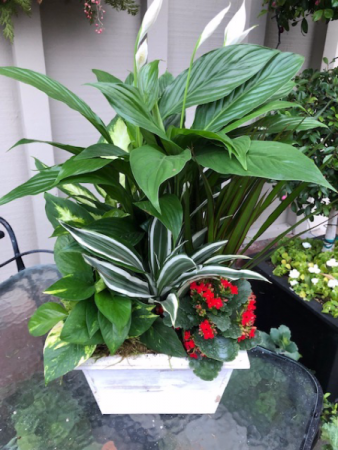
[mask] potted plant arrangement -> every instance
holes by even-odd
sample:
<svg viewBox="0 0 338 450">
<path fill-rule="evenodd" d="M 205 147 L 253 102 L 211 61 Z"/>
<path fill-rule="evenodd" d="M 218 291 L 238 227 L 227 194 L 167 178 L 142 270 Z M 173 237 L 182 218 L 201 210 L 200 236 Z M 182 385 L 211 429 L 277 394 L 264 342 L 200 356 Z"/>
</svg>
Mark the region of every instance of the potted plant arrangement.
<svg viewBox="0 0 338 450">
<path fill-rule="evenodd" d="M 254 45 L 237 45 L 247 35 L 244 4 L 226 28 L 224 46 L 195 60 L 196 51 L 220 24 L 228 9 L 224 9 L 205 27 L 194 49 L 189 68 L 175 78 L 169 72 L 159 77 L 157 61 L 147 63 L 147 33 L 160 12 L 162 0 L 155 0 L 145 14 L 135 45 L 134 69 L 124 82 L 106 72 L 94 70 L 98 81 L 90 85 L 101 91 L 117 114 L 108 126 L 85 103 L 62 85 L 48 77 L 29 70 L 13 67 L 0 67 L 0 74 L 30 84 L 82 114 L 102 134 L 99 143 L 84 148 L 53 142 L 48 143 L 73 154 L 64 164 L 50 167 L 37 160 L 38 174 L 0 199 L 0 205 L 26 195 L 45 193 L 47 217 L 54 227 L 56 263 L 63 278 L 45 291 L 61 298 L 62 304 L 48 303 L 39 308 L 29 322 L 30 332 L 37 337 L 48 333 L 44 350 L 45 379 L 49 382 L 76 368 L 83 370 L 103 413 L 156 413 L 214 413 L 233 368 L 248 368 L 247 350 L 260 342 L 255 327 L 255 300 L 248 280 L 265 280 L 263 276 L 250 270 L 232 268 L 234 260 L 247 257 L 237 254 L 249 227 L 279 193 L 287 180 L 312 181 L 327 188 L 331 187 L 314 163 L 290 144 L 251 135 L 244 124 L 269 112 L 298 106 L 279 99 L 292 89 L 290 81 L 301 67 L 303 60 L 300 56 Z M 185 128 L 185 109 L 198 105 L 192 127 Z M 261 196 L 266 179 L 280 180 L 272 193 Z M 57 186 L 69 198 L 56 197 L 46 192 Z M 321 125 L 317 120 L 299 118 L 309 129 Z M 39 142 L 24 138 L 15 145 Z M 90 190 L 81 183 L 91 184 L 95 190 Z"/>
</svg>

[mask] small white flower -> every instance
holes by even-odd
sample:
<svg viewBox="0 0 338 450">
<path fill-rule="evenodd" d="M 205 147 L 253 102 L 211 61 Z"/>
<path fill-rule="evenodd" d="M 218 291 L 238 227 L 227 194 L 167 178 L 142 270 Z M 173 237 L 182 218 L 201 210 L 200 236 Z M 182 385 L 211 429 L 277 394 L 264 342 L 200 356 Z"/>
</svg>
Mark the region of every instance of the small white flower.
<svg viewBox="0 0 338 450">
<path fill-rule="evenodd" d="M 321 272 L 317 264 L 316 263 L 313 267 L 309 267 L 308 270 L 311 273 L 319 274 Z"/>
<path fill-rule="evenodd" d="M 294 269 L 290 271 L 289 276 L 291 278 L 295 279 L 299 278 L 300 274 L 300 272 L 296 269 Z"/>
<path fill-rule="evenodd" d="M 335 259 L 333 258 L 329 260 L 326 263 L 326 265 L 329 267 L 337 267 L 338 265 L 338 261 Z"/>
<path fill-rule="evenodd" d="M 307 242 L 303 242 L 302 244 L 303 248 L 307 249 L 312 248 L 312 245 L 311 244 Z"/>
<path fill-rule="evenodd" d="M 137 71 L 139 72 L 141 68 L 145 65 L 148 57 L 148 48 L 147 39 L 146 39 L 139 48 L 136 54 L 136 61 Z"/>
<path fill-rule="evenodd" d="M 232 45 L 237 44 L 243 41 L 252 29 L 256 27 L 255 25 L 249 29 L 245 30 L 246 19 L 246 15 L 245 0 L 244 0 L 242 5 L 226 27 L 224 37 L 224 46 Z"/>
<path fill-rule="evenodd" d="M 298 281 L 296 280 L 292 280 L 289 282 L 291 286 L 294 286 L 298 284 Z"/>
<path fill-rule="evenodd" d="M 141 31 L 139 39 L 138 43 L 139 42 L 141 42 L 144 37 L 148 32 L 151 27 L 156 21 L 162 6 L 163 0 L 154 0 L 147 10 L 144 16 L 141 27 Z"/>
<path fill-rule="evenodd" d="M 319 279 L 317 278 L 312 278 L 311 280 L 312 284 L 316 285 L 319 281 Z"/>
<path fill-rule="evenodd" d="M 231 4 L 229 4 L 229 6 L 224 9 L 218 14 L 207 24 L 202 33 L 198 44 L 198 48 L 209 38 L 220 24 L 222 21 L 224 17 L 230 8 Z"/>
<path fill-rule="evenodd" d="M 328 282 L 328 287 L 332 288 L 333 289 L 338 286 L 338 280 L 334 279 L 330 279 Z"/>
</svg>

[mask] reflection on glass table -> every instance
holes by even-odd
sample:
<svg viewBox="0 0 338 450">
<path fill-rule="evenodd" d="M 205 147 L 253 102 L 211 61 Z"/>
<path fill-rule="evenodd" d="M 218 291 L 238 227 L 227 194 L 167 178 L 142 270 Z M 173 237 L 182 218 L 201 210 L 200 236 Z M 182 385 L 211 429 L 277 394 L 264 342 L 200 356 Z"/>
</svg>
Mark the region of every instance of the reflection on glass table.
<svg viewBox="0 0 338 450">
<path fill-rule="evenodd" d="M 318 428 L 322 394 L 314 377 L 299 364 L 260 348 L 250 351 L 251 370 L 234 371 L 216 414 L 212 415 L 101 415 L 82 372 L 75 371 L 45 386 L 44 382 L 42 356 L 43 338 L 32 338 L 27 331 L 27 321 L 37 306 L 48 300 L 42 291 L 60 277 L 55 266 L 38 266 L 24 270 L 0 285 L 0 449 L 11 450 L 248 450 L 311 450 Z"/>
</svg>

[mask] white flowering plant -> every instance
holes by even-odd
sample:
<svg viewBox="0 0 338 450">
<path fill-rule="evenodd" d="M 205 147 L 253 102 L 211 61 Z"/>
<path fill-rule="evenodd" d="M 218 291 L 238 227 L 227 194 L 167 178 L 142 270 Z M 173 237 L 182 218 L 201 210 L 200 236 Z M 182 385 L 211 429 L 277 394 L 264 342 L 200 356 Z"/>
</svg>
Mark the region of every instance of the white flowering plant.
<svg viewBox="0 0 338 450">
<path fill-rule="evenodd" d="M 305 300 L 318 299 L 323 305 L 322 312 L 329 314 L 338 319 L 338 249 L 327 252 L 322 252 L 322 241 L 318 239 L 309 239 L 303 240 L 299 238 L 293 239 L 286 239 L 278 249 L 274 253 L 271 258 L 272 263 L 276 266 L 273 272 L 275 276 L 288 276 L 288 280 L 291 287 L 299 296 Z"/>
</svg>

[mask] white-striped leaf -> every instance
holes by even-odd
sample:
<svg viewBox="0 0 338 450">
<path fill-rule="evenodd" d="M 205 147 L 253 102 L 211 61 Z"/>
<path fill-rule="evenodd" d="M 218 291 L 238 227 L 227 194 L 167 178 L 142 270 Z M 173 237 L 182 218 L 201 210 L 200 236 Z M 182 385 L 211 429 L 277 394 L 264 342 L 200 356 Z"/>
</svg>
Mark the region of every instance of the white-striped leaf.
<svg viewBox="0 0 338 450">
<path fill-rule="evenodd" d="M 144 272 L 143 264 L 139 257 L 134 252 L 117 240 L 113 238 L 88 229 L 78 229 L 62 222 L 60 222 L 61 224 L 83 248 L 114 262 L 123 264 L 133 269 L 137 269 Z"/>
<path fill-rule="evenodd" d="M 149 298 L 153 296 L 149 291 L 148 283 L 132 275 L 125 270 L 110 263 L 88 256 L 84 256 L 85 261 L 98 271 L 108 288 L 114 291 L 130 297 Z"/>
<path fill-rule="evenodd" d="M 154 277 L 157 278 L 157 276 L 166 259 L 170 254 L 172 250 L 172 233 L 156 218 L 154 218 L 150 226 L 149 231 L 149 260 L 151 271 Z"/>
<path fill-rule="evenodd" d="M 179 300 L 176 294 L 174 293 L 170 293 L 165 301 L 160 302 L 156 302 L 158 303 L 162 306 L 163 310 L 167 312 L 169 314 L 171 321 L 172 326 L 175 327 L 176 320 L 177 318 L 177 314 L 179 306 Z"/>
<path fill-rule="evenodd" d="M 253 271 L 249 270 L 238 270 L 219 266 L 215 265 L 210 265 L 197 269 L 197 276 L 203 275 L 205 277 L 220 276 L 226 278 L 234 280 L 241 279 L 251 279 L 265 281 L 269 281 L 265 277 Z"/>
<path fill-rule="evenodd" d="M 209 258 L 215 253 L 221 249 L 221 248 L 229 241 L 225 240 L 206 245 L 193 254 L 191 257 L 197 264 L 202 264 L 205 260 Z"/>
<path fill-rule="evenodd" d="M 189 258 L 187 255 L 184 254 L 175 256 L 166 262 L 161 271 L 158 278 L 157 283 L 158 289 L 160 293 L 165 287 L 170 286 L 179 278 L 181 274 L 187 272 L 187 271 L 196 269 L 197 267 L 193 259 Z"/>
<path fill-rule="evenodd" d="M 217 255 L 212 257 L 203 263 L 205 264 L 203 265 L 208 265 L 221 264 L 228 261 L 240 259 L 249 259 L 251 258 L 245 255 Z"/>
</svg>

